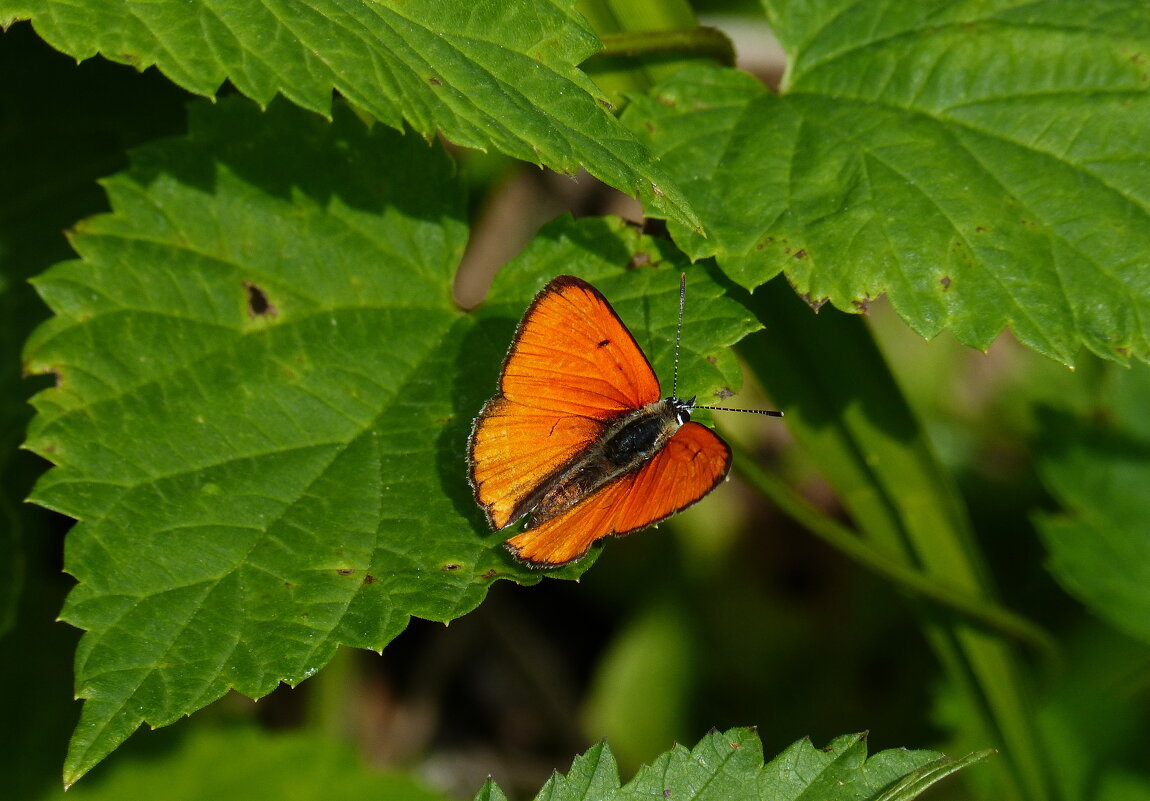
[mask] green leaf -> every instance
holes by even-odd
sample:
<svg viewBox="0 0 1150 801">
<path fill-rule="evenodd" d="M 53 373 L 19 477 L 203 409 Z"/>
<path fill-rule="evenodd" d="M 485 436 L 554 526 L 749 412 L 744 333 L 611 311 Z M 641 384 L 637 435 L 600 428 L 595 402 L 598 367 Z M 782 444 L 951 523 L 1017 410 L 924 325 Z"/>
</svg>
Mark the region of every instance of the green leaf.
<svg viewBox="0 0 1150 801">
<path fill-rule="evenodd" d="M 1082 346 L 1107 359 L 1150 358 L 1150 288 L 1143 279 L 1150 261 L 1150 31 L 1150 7 L 1135 0 L 1107 0 L 1090 4 L 873 0 L 763 0 L 770 21 L 790 59 L 781 95 L 774 95 L 746 74 L 719 68 L 687 69 L 631 104 L 623 120 L 669 166 L 701 219 L 708 238 L 674 224 L 670 231 L 693 258 L 713 255 L 734 279 L 751 289 L 783 270 L 799 294 L 853 312 L 884 292 L 903 319 L 926 338 L 949 328 L 962 343 L 984 350 L 1005 326 L 1034 349 L 1070 365 Z"/>
<path fill-rule="evenodd" d="M 823 749 L 817 749 L 806 739 L 798 741 L 764 767 L 761 743 L 754 729 L 738 728 L 723 732 L 712 731 L 692 749 L 677 745 L 640 770 L 633 780 L 621 787 L 615 760 L 607 743 L 600 743 L 575 759 L 567 775 L 553 774 L 535 798 L 541 801 L 575 801 L 668 798 L 686 801 L 693 799 L 762 799 L 768 801 L 815 798 L 824 801 L 862 801 L 866 799 L 907 801 L 951 773 L 985 758 L 987 753 L 973 754 L 957 762 L 930 751 L 885 750 L 867 759 L 865 735 L 842 735 Z M 490 791 L 490 782 L 475 800 L 497 796 L 482 794 Z"/>
<path fill-rule="evenodd" d="M 501 0 L 497 2 L 422 0 L 347 4 L 328 0 L 265 3 L 198 0 L 188 3 L 152 3 L 124 0 L 73 3 L 56 0 L 0 1 L 0 26 L 25 17 L 33 21 L 39 34 L 53 46 L 81 60 L 99 53 L 142 70 L 153 65 L 182 88 L 213 97 L 225 80 L 263 106 L 280 94 L 303 107 L 325 115 L 330 113 L 333 90 L 383 123 L 399 128 L 405 122 L 429 139 L 439 131 L 456 144 L 483 149 L 491 147 L 519 159 L 574 175 L 580 167 L 612 186 L 640 198 L 655 216 L 668 216 L 693 229 L 699 222 L 663 169 L 610 112 L 600 90 L 575 66 L 601 48 L 598 38 L 568 0 Z"/>
<path fill-rule="evenodd" d="M 257 798 L 302 799 L 322 798 L 326 801 L 442 801 L 443 796 L 429 790 L 409 776 L 383 774 L 367 769 L 352 746 L 308 732 L 274 735 L 252 728 L 212 729 L 194 728 L 174 748 L 122 761 L 104 775 L 67 792 L 57 791 L 40 800 L 77 798 L 83 801 L 125 801 L 160 798 L 170 801 L 213 799 L 223 801 Z"/>
<path fill-rule="evenodd" d="M 66 762 L 67 782 L 74 781 L 144 723 L 166 725 L 222 696 L 230 687 L 257 698 L 283 681 L 294 685 L 325 665 L 339 644 L 378 650 L 403 629 L 410 615 L 447 622 L 474 608 L 497 577 L 533 584 L 543 575 L 510 560 L 474 503 L 466 479 L 465 444 L 472 417 L 491 393 L 516 321 L 534 293 L 559 270 L 593 279 L 613 301 L 665 376 L 670 376 L 681 255 L 616 220 L 561 221 L 544 232 L 500 277 L 490 302 L 475 316 L 452 304 L 451 282 L 466 239 L 460 188 L 442 149 L 338 113 L 333 125 L 281 102 L 263 114 L 237 98 L 213 108 L 194 107 L 190 136 L 136 151 L 133 170 L 105 182 L 114 213 L 78 223 L 71 238 L 82 259 L 57 265 L 34 282 L 56 315 L 35 332 L 25 352 L 28 372 L 54 374 L 56 386 L 37 395 L 27 446 L 57 465 L 39 483 L 32 500 L 81 520 L 68 537 L 65 568 L 78 579 L 62 617 L 86 631 L 76 657 L 77 695 L 87 700 Z M 737 383 L 737 364 L 723 349 L 757 325 L 705 272 L 694 269 L 682 384 L 700 396 Z M 547 575 L 576 578 L 594 558 Z M 673 266 L 673 270 L 626 269 L 640 263 Z"/>
<path fill-rule="evenodd" d="M 916 770 L 889 786 L 887 790 L 877 797 L 876 801 L 909 801 L 917 797 L 928 788 L 950 775 L 968 766 L 982 761 L 992 755 L 993 751 L 972 752 L 959 760 L 943 757 Z"/>
<path fill-rule="evenodd" d="M 1047 409 L 1043 417 L 1039 470 L 1044 483 L 1066 510 L 1062 515 L 1041 514 L 1034 519 L 1050 555 L 1050 570 L 1065 589 L 1114 626 L 1144 642 L 1150 642 L 1150 499 L 1145 491 L 1150 485 L 1150 429 L 1145 412 L 1150 405 L 1150 369 L 1140 365 L 1130 370 L 1112 373 L 1108 402 L 1091 423 L 1079 416 Z"/>
</svg>

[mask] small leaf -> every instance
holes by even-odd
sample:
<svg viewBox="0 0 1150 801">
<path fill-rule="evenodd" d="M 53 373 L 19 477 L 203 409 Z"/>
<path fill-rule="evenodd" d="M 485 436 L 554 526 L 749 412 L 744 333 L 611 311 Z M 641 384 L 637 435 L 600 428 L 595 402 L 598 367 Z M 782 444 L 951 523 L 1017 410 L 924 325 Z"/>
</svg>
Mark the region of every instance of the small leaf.
<svg viewBox="0 0 1150 801">
<path fill-rule="evenodd" d="M 263 106 L 278 94 L 312 111 L 329 115 L 333 90 L 387 125 L 400 128 L 405 122 L 428 139 L 441 132 L 455 144 L 482 149 L 492 147 L 519 159 L 574 175 L 580 167 L 618 189 L 639 197 L 657 216 L 666 215 L 696 229 L 698 221 L 662 167 L 612 115 L 600 90 L 576 66 L 601 48 L 599 40 L 569 0 L 504 0 L 492 4 L 465 0 L 419 0 L 355 3 L 318 0 L 261 3 L 209 0 L 175 3 L 142 3 L 135 0 L 83 3 L 37 0 L 18 3 L 0 0 L 0 28 L 17 19 L 32 19 L 39 35 L 58 49 L 80 60 L 99 54 L 141 69 L 154 65 L 179 86 L 201 95 L 214 96 L 225 81 Z"/>
<path fill-rule="evenodd" d="M 1040 514 L 1035 521 L 1050 555 L 1050 570 L 1065 589 L 1114 626 L 1144 642 L 1150 642 L 1150 497 L 1150 431 L 1145 412 L 1150 406 L 1150 368 L 1140 365 L 1113 375 L 1112 398 L 1096 422 L 1084 422 L 1080 417 L 1048 410 L 1043 415 L 1039 469 L 1044 483 L 1067 511 L 1060 515 Z"/>
<path fill-rule="evenodd" d="M 643 769 L 626 785 L 620 786 L 614 760 L 605 742 L 593 747 L 584 755 L 576 758 L 568 775 L 553 775 L 536 796 L 537 801 L 643 801 L 650 798 L 690 801 L 737 799 L 761 799 L 765 801 L 784 801 L 816 798 L 823 801 L 909 801 L 945 776 L 985 758 L 988 753 L 973 754 L 957 762 L 930 751 L 886 750 L 867 759 L 864 735 L 844 735 L 820 751 L 807 740 L 800 740 L 764 767 L 761 743 L 754 730 L 743 728 L 707 734 L 692 750 L 677 745 Z M 492 787 L 490 779 L 483 791 Z"/>
<path fill-rule="evenodd" d="M 831 0 L 824 3 L 766 0 L 768 17 L 790 60 L 781 95 L 774 95 L 746 74 L 714 67 L 685 70 L 630 105 L 623 120 L 668 165 L 702 221 L 708 238 L 673 223 L 671 233 L 694 259 L 712 255 L 736 281 L 752 289 L 783 270 L 799 294 L 854 312 L 884 292 L 906 322 L 926 338 L 949 328 L 962 343 L 984 350 L 1005 326 L 1034 349 L 1070 365 L 1083 345 L 1106 359 L 1150 358 L 1150 289 L 1144 279 L 1150 254 L 1150 6 L 1132 1 L 1019 4 L 1010 0 L 974 3 Z"/>
</svg>

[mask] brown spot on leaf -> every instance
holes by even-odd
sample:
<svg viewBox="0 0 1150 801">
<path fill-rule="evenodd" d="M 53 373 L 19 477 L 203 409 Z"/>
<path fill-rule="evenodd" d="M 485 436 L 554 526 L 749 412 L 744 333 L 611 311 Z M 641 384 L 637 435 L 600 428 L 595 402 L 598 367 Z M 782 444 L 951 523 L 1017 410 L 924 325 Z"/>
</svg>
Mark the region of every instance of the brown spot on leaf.
<svg viewBox="0 0 1150 801">
<path fill-rule="evenodd" d="M 951 278 L 948 276 L 944 276 L 940 279 L 940 283 L 944 290 L 948 290 L 950 286 L 951 282 Z"/>
<path fill-rule="evenodd" d="M 640 252 L 632 256 L 628 263 L 627 268 L 630 269 L 649 266 L 651 262 L 651 258 L 649 254 Z"/>
<path fill-rule="evenodd" d="M 861 314 L 865 315 L 869 313 L 869 307 L 873 301 L 868 297 L 864 297 L 864 298 L 852 301 L 853 305 L 858 309 Z"/>
<path fill-rule="evenodd" d="M 347 568 L 340 568 L 336 571 L 339 575 L 344 576 L 352 575 L 356 572 L 355 569 Z"/>
<path fill-rule="evenodd" d="M 807 257 L 807 253 L 804 249 L 800 249 L 794 253 L 794 258 L 801 260 Z"/>
<path fill-rule="evenodd" d="M 363 584 L 372 584 L 376 581 L 376 577 L 369 573 L 364 575 Z"/>
<path fill-rule="evenodd" d="M 490 569 L 483 573 L 480 577 L 486 580 L 490 580 L 494 578 L 498 575 L 498 571 L 494 569 Z"/>
<path fill-rule="evenodd" d="M 458 563 L 447 563 L 442 566 L 442 570 L 450 572 L 458 570 L 463 566 Z"/>
<path fill-rule="evenodd" d="M 981 226 L 976 226 L 973 230 L 977 233 L 982 233 L 986 231 L 985 227 Z"/>
<path fill-rule="evenodd" d="M 436 77 L 432 77 L 428 79 L 429 83 L 434 86 L 441 86 L 442 82 Z"/>
</svg>

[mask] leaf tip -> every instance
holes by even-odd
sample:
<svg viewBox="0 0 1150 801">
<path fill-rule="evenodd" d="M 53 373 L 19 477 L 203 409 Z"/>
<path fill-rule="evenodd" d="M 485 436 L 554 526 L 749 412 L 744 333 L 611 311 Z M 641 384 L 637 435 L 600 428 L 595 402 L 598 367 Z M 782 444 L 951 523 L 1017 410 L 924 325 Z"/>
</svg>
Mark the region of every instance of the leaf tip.
<svg viewBox="0 0 1150 801">
<path fill-rule="evenodd" d="M 802 293 L 798 296 L 804 302 L 817 314 L 824 305 L 829 302 L 829 296 L 823 296 L 822 298 L 816 299 L 809 293 Z"/>
</svg>

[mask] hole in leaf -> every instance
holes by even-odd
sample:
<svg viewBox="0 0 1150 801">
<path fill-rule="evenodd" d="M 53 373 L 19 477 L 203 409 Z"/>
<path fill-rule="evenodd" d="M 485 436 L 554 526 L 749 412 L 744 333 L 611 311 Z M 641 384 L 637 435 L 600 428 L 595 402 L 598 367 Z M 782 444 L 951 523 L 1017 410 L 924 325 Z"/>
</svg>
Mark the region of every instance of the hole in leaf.
<svg viewBox="0 0 1150 801">
<path fill-rule="evenodd" d="M 244 286 L 247 291 L 248 297 L 248 306 L 249 314 L 252 318 L 263 317 L 272 317 L 277 314 L 277 310 L 275 306 L 271 304 L 266 293 L 260 287 L 253 283 L 244 281 Z"/>
</svg>

